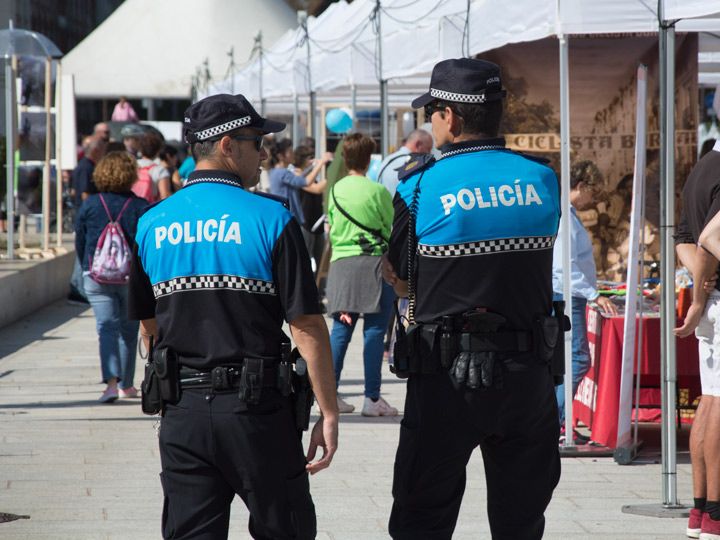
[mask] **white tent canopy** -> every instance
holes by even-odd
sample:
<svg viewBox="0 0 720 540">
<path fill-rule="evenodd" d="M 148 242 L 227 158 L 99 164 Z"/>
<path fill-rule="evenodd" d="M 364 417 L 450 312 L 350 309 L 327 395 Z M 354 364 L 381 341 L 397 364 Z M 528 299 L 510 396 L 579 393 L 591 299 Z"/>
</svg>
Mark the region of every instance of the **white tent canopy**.
<svg viewBox="0 0 720 540">
<path fill-rule="evenodd" d="M 487 0 L 474 0 L 470 3 L 469 22 L 465 31 L 467 0 L 383 0 L 380 15 L 382 22 L 383 78 L 392 80 L 427 75 L 434 64 L 445 58 L 478 54 L 507 44 L 535 40 L 559 34 L 658 32 L 657 2 L 638 0 L 577 0 L 562 2 L 555 0 L 518 0 L 497 9 L 497 3 Z M 356 0 L 350 4 L 342 0 L 330 6 L 320 17 L 308 20 L 311 55 L 312 90 L 319 92 L 346 89 L 354 85 L 377 85 L 379 77 L 377 62 L 377 37 L 373 16 L 376 5 L 375 0 Z M 308 93 L 306 49 L 303 30 L 299 28 L 287 32 L 277 43 L 265 50 L 265 61 L 262 66 L 263 98 L 276 98 Z M 665 0 L 667 19 L 683 19 L 700 16 L 706 18 L 678 21 L 677 31 L 720 31 L 720 0 Z M 235 89 L 244 93 L 252 100 L 259 100 L 260 63 L 255 61 L 236 74 L 232 83 Z M 231 83 L 227 80 L 209 88 L 209 94 L 227 91 Z M 708 56 L 701 50 L 701 70 L 713 67 Z M 701 81 L 714 80 L 701 71 Z"/>
<path fill-rule="evenodd" d="M 207 57 L 209 71 L 216 79 L 227 76 L 230 60 L 228 53 L 234 47 L 234 59 L 239 65 L 248 60 L 253 48 L 255 35 L 261 30 L 266 43 L 273 43 L 288 29 L 296 25 L 296 14 L 284 0 L 205 0 L 201 2 L 190 0 L 126 0 L 115 12 L 63 59 L 64 74 L 74 74 L 77 97 L 115 98 L 121 95 L 136 98 L 190 98 L 192 76 Z"/>
</svg>

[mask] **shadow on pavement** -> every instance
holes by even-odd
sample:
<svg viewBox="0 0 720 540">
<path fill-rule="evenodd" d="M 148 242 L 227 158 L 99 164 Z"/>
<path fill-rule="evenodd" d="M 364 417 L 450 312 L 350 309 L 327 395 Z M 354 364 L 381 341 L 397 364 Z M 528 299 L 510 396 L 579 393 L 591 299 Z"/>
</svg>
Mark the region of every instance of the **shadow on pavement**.
<svg viewBox="0 0 720 540">
<path fill-rule="evenodd" d="M 70 320 L 79 316 L 90 308 L 89 304 L 80 306 L 67 304 L 65 300 L 60 300 L 29 315 L 18 321 L 0 329 L 0 359 L 13 353 L 37 341 L 48 340 L 58 340 L 66 338 L 44 335 Z"/>
<path fill-rule="evenodd" d="M 7 409 L 54 409 L 67 408 L 90 407 L 121 407 L 134 406 L 139 408 L 139 401 L 128 401 L 120 400 L 114 403 L 108 404 L 101 403 L 96 399 L 91 400 L 66 401 L 52 402 L 34 402 L 28 403 L 6 404 L 0 405 L 0 410 Z"/>
<path fill-rule="evenodd" d="M 403 417 L 402 414 L 394 417 L 365 417 L 358 413 L 352 413 L 348 414 L 341 414 L 339 422 L 341 424 L 387 424 L 394 424 L 399 426 Z M 319 417 L 316 413 L 311 416 L 311 426 L 317 421 Z"/>
</svg>

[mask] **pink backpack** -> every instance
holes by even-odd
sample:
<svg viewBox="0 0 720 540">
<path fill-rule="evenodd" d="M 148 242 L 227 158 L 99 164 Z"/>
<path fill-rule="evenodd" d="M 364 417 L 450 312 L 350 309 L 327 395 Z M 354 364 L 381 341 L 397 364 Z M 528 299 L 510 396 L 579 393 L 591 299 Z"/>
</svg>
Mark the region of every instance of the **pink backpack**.
<svg viewBox="0 0 720 540">
<path fill-rule="evenodd" d="M 100 236 L 90 263 L 90 276 L 95 282 L 106 284 L 126 284 L 129 278 L 132 254 L 119 221 L 123 213 L 131 201 L 131 197 L 126 201 L 116 219 L 114 221 L 102 194 L 98 194 L 107 214 L 109 221 L 103 230 Z"/>
<path fill-rule="evenodd" d="M 154 183 L 152 179 L 150 171 L 158 164 L 152 163 L 153 164 L 138 168 L 138 177 L 132 187 L 132 192 L 138 196 L 146 200 L 151 204 L 155 202 L 156 198 L 154 194 Z"/>
</svg>

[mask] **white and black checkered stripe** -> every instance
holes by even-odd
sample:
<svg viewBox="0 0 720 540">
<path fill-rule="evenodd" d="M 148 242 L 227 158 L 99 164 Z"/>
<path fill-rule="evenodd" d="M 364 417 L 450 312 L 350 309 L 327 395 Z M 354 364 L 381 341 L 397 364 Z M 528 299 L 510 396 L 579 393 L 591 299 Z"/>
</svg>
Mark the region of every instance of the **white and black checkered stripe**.
<svg viewBox="0 0 720 540">
<path fill-rule="evenodd" d="M 480 241 L 448 245 L 434 245 L 418 244 L 418 254 L 427 257 L 457 257 L 473 255 L 479 255 L 510 251 L 532 251 L 548 249 L 552 249 L 555 240 L 555 236 L 539 237 L 511 238 Z"/>
<path fill-rule="evenodd" d="M 156 299 L 173 293 L 192 290 L 209 290 L 226 289 L 261 294 L 275 295 L 276 293 L 273 282 L 230 275 L 199 275 L 195 276 L 180 277 L 158 283 L 153 286 L 153 292 Z"/>
<path fill-rule="evenodd" d="M 240 118 L 194 133 L 196 140 L 202 141 L 213 137 L 245 126 L 251 123 L 251 116 L 246 116 L 241 118 Z"/>
<path fill-rule="evenodd" d="M 207 182 L 214 183 L 220 183 L 234 186 L 238 187 L 242 187 L 241 183 L 226 178 L 206 177 L 200 177 L 186 182 L 185 187 L 199 183 L 203 183 Z"/>
<path fill-rule="evenodd" d="M 486 103 L 486 96 L 484 92 L 481 94 L 465 94 L 455 93 L 433 88 L 430 88 L 430 95 L 435 98 L 446 101 L 462 103 Z"/>
<path fill-rule="evenodd" d="M 441 154 L 440 159 L 460 154 L 486 150 L 502 150 L 506 148 L 504 145 L 486 145 L 482 146 L 476 146 L 464 148 L 459 149 L 447 152 Z"/>
</svg>

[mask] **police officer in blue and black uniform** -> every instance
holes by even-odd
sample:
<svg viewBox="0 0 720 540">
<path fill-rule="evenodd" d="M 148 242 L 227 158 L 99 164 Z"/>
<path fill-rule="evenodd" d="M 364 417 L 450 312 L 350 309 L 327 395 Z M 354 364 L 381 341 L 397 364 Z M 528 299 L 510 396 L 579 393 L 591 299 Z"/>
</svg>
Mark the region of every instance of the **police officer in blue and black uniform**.
<svg viewBox="0 0 720 540">
<path fill-rule="evenodd" d="M 423 107 L 442 157 L 417 159 L 405 165 L 394 201 L 395 219 L 384 275 L 400 295 L 409 295 L 411 324 L 405 337 L 401 332 L 395 352 L 395 373 L 408 378 L 405 410 L 395 464 L 390 534 L 395 539 L 451 539 L 465 487 L 466 466 L 475 447 L 481 447 L 485 467 L 490 528 L 494 539 L 541 539 L 544 528 L 544 511 L 561 476 L 557 442 L 559 431 L 550 361 L 560 337 L 558 320 L 552 317 L 552 254 L 560 217 L 559 186 L 555 173 L 543 163 L 507 149 L 498 134 L 504 98 L 499 66 L 482 60 L 460 59 L 440 62 L 433 69 L 429 92 L 413 101 L 413 108 Z"/>
<path fill-rule="evenodd" d="M 255 539 L 315 539 L 316 521 L 307 475 L 328 467 L 337 446 L 337 406 L 329 340 L 300 227 L 280 201 L 246 191 L 258 183 L 260 162 L 267 158 L 262 135 L 283 130 L 284 124 L 261 118 L 243 95 L 215 95 L 191 105 L 184 114 L 184 134 L 198 164 L 183 190 L 150 208 L 139 220 L 136 241 L 136 256 L 130 282 L 130 316 L 141 320 L 141 334 L 154 337 L 153 363 L 163 397 L 160 433 L 161 479 L 165 498 L 162 520 L 162 537 L 176 539 L 227 539 L 231 501 L 238 493 L 250 511 L 249 530 Z M 303 452 L 287 382 L 287 352 L 289 340 L 281 329 L 285 319 L 306 365 L 322 415 L 311 434 L 307 459 Z M 323 456 L 313 463 L 317 447 L 323 447 Z"/>
</svg>

